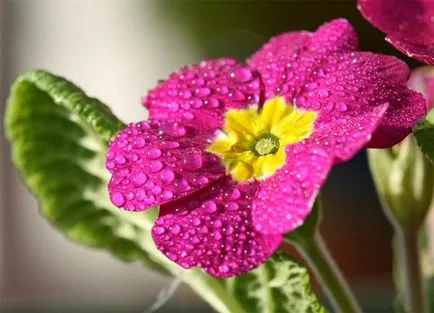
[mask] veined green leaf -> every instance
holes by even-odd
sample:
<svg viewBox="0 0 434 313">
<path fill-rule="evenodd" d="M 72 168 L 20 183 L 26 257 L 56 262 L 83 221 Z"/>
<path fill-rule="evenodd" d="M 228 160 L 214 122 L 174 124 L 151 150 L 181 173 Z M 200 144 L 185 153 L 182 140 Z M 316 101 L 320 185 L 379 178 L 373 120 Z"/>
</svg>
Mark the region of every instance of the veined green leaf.
<svg viewBox="0 0 434 313">
<path fill-rule="evenodd" d="M 284 312 L 293 313 L 326 313 L 325 309 L 318 301 L 310 286 L 309 275 L 307 269 L 287 255 L 282 253 L 277 253 L 267 262 L 257 269 L 241 276 L 227 280 L 228 287 L 237 299 L 241 301 L 248 312 L 277 313 Z"/>
<path fill-rule="evenodd" d="M 213 278 L 199 269 L 185 270 L 169 260 L 157 250 L 152 240 L 150 231 L 157 213 L 155 209 L 145 213 L 125 212 L 116 208 L 110 203 L 107 190 L 108 174 L 104 166 L 107 143 L 125 125 L 114 116 L 108 107 L 96 99 L 88 97 L 83 91 L 69 81 L 40 70 L 24 73 L 13 85 L 7 106 L 6 121 L 6 133 L 12 145 L 13 159 L 26 184 L 38 199 L 42 214 L 67 237 L 83 244 L 104 249 L 125 261 L 142 261 L 156 270 L 178 276 L 220 313 L 276 312 L 283 313 L 324 312 L 309 288 L 307 271 L 287 256 L 277 255 L 259 268 L 245 275 L 225 281 Z"/>
</svg>

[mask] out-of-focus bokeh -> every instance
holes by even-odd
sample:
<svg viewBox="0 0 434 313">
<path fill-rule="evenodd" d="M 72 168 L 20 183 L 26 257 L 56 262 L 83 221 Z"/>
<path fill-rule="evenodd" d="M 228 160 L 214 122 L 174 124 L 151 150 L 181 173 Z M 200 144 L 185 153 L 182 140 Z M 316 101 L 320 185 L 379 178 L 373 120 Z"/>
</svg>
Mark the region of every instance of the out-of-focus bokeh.
<svg viewBox="0 0 434 313">
<path fill-rule="evenodd" d="M 362 49 L 395 55 L 404 58 L 383 40 L 384 36 L 363 20 L 357 10 L 355 1 L 262 1 L 98 0 L 0 0 L 0 89 L 2 118 L 9 87 L 18 74 L 32 68 L 43 68 L 70 79 L 91 95 L 110 105 L 116 114 L 125 121 L 136 121 L 146 118 L 146 112 L 140 104 L 140 98 L 161 79 L 179 67 L 208 57 L 233 56 L 243 60 L 271 36 L 284 32 L 301 29 L 313 30 L 322 23 L 338 16 L 348 18 L 358 30 Z M 39 215 L 36 201 L 23 185 L 10 159 L 10 148 L 4 136 L 2 121 L 0 135 L 0 312 L 142 312 L 152 304 L 156 295 L 171 280 L 150 271 L 139 264 L 124 264 L 102 251 L 94 250 L 69 242 Z M 322 229 L 327 241 L 339 264 L 363 301 L 367 312 L 388 312 L 392 306 L 391 247 L 391 230 L 380 209 L 367 167 L 365 155 L 361 153 L 351 162 L 337 167 L 333 172 L 324 190 L 324 221 Z M 211 312 L 210 308 L 186 288 L 181 288 L 160 312 Z"/>
</svg>

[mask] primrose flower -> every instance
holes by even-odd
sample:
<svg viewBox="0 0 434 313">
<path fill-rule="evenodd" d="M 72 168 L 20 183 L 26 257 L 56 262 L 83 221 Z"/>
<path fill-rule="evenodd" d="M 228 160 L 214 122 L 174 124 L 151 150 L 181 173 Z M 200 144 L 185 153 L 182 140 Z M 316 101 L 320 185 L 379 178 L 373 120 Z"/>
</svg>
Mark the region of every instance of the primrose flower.
<svg viewBox="0 0 434 313">
<path fill-rule="evenodd" d="M 110 200 L 117 206 L 129 211 L 140 211 L 160 205 L 160 214 L 152 231 L 156 246 L 169 258 L 185 268 L 202 267 L 213 276 L 226 277 L 240 274 L 259 266 L 278 249 L 284 235 L 301 225 L 311 210 L 315 198 L 334 163 L 347 160 L 365 146 L 388 147 L 402 140 L 411 130 L 416 121 L 426 113 L 425 102 L 420 94 L 406 88 L 409 71 L 404 63 L 393 57 L 357 51 L 357 35 L 347 20 L 339 19 L 324 25 L 313 33 L 302 31 L 280 35 L 270 41 L 244 64 L 228 59 L 209 60 L 182 69 L 157 86 L 143 101 L 149 110 L 150 120 L 130 125 L 110 143 L 106 165 L 113 175 L 109 184 Z"/>
<path fill-rule="evenodd" d="M 434 25 L 433 21 L 434 11 L 434 1 L 430 0 L 358 0 L 358 7 L 364 17 L 371 23 L 387 35 L 386 40 L 399 50 L 408 56 L 422 62 L 429 64 L 434 65 Z"/>
</svg>

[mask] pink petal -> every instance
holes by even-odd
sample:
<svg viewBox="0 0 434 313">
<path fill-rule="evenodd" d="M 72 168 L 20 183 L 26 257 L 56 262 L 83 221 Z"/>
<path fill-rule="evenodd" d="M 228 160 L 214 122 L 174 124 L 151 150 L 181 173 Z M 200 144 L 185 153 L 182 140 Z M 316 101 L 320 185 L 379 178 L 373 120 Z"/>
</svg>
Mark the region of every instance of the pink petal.
<svg viewBox="0 0 434 313">
<path fill-rule="evenodd" d="M 186 67 L 173 74 L 165 81 L 160 84 L 145 98 L 143 103 L 149 110 L 151 119 L 174 121 L 180 122 L 184 125 L 204 130 L 219 128 L 223 123 L 223 113 L 229 108 L 244 108 L 251 104 L 259 103 L 260 87 L 260 81 L 257 73 L 246 66 L 237 64 L 233 59 L 206 60 L 199 64 Z"/>
<path fill-rule="evenodd" d="M 434 67 L 428 66 L 423 66 L 412 71 L 408 84 L 409 88 L 418 92 L 422 93 L 427 101 L 427 111 L 431 110 L 434 104 Z"/>
<path fill-rule="evenodd" d="M 370 147 L 389 147 L 400 141 L 411 132 L 412 126 L 426 113 L 424 101 L 418 94 L 410 91 L 405 87 L 409 74 L 409 70 L 406 64 L 393 57 L 352 51 L 357 49 L 357 37 L 351 25 L 345 20 L 335 20 L 321 27 L 314 33 L 299 32 L 286 34 L 273 39 L 248 61 L 250 65 L 261 72 L 265 91 L 265 99 L 278 95 L 285 95 L 287 101 L 300 107 L 321 112 L 316 124 L 323 132 L 322 138 L 330 138 L 323 143 L 331 145 L 336 144 L 334 151 L 337 161 L 349 159 L 366 144 Z M 371 134 L 378 128 L 371 141 Z M 385 113 L 387 106 L 389 110 Z"/>
<path fill-rule="evenodd" d="M 184 197 L 206 186 L 224 175 L 224 168 L 216 156 L 204 151 L 208 139 L 212 137 L 212 132 L 200 131 L 182 126 L 176 123 L 168 123 L 151 121 L 131 124 L 121 132 L 117 136 L 110 144 L 107 154 L 106 167 L 113 174 L 108 186 L 110 197 L 114 205 L 130 211 L 140 211 Z"/>
<path fill-rule="evenodd" d="M 333 158 L 321 147 L 308 140 L 303 143 L 294 145 L 287 146 L 287 163 L 271 177 L 260 183 L 260 190 L 258 196 L 254 201 L 253 206 L 253 222 L 257 230 L 265 234 L 273 234 L 286 233 L 294 230 L 302 224 L 311 210 L 316 197 L 322 185 L 325 181 L 332 165 Z"/>
<path fill-rule="evenodd" d="M 427 109 L 426 101 L 420 93 L 411 90 L 402 86 L 390 86 L 384 90 L 384 98 L 387 98 L 390 106 L 390 108 L 386 113 L 381 123 L 366 146 L 369 148 L 388 148 L 402 141 L 406 136 L 410 134 L 417 121 L 427 114 Z"/>
<path fill-rule="evenodd" d="M 294 32 L 281 35 L 272 39 L 267 43 L 255 54 L 248 60 L 248 64 L 260 72 L 266 89 L 265 97 L 270 98 L 277 94 L 284 94 L 291 98 L 297 90 L 305 84 L 306 80 L 315 68 L 318 62 L 321 62 L 327 55 L 339 52 L 348 52 L 356 50 L 358 46 L 357 36 L 351 24 L 346 19 L 337 19 L 323 25 L 315 33 L 305 32 Z"/>
<path fill-rule="evenodd" d="M 427 63 L 434 64 L 434 24 L 432 18 L 434 15 L 434 2 L 431 0 L 413 0 L 409 1 L 401 0 L 359 0 L 358 7 L 364 17 L 371 23 L 382 31 L 387 34 L 388 40 L 397 48 L 409 56 Z"/>
<path fill-rule="evenodd" d="M 385 39 L 397 49 L 406 55 L 414 59 L 427 64 L 434 65 L 434 44 L 428 46 L 415 44 L 395 38 L 397 37 L 389 36 Z"/>
<path fill-rule="evenodd" d="M 153 238 L 158 248 L 169 258 L 185 268 L 198 267 L 204 268 L 211 275 L 222 278 L 238 275 L 247 272 L 265 262 L 278 248 L 282 240 L 282 235 L 265 235 L 254 230 L 252 223 L 251 208 L 251 203 L 257 192 L 258 187 L 257 183 L 250 183 L 238 185 L 229 178 L 223 178 L 213 185 L 200 192 L 178 202 L 164 205 L 160 208 L 160 215 L 152 231 Z"/>
<path fill-rule="evenodd" d="M 347 160 L 365 146 L 383 148 L 389 147 L 399 142 L 409 134 L 417 121 L 426 114 L 424 99 L 417 93 L 410 90 L 405 86 L 409 74 L 409 70 L 405 63 L 393 57 L 364 52 L 341 53 L 330 57 L 317 66 L 316 74 L 312 74 L 300 93 L 293 101 L 299 107 L 320 112 L 317 122 L 317 132 L 321 132 L 321 136 L 327 139 L 327 145 L 333 147 L 335 156 L 340 160 Z"/>
</svg>

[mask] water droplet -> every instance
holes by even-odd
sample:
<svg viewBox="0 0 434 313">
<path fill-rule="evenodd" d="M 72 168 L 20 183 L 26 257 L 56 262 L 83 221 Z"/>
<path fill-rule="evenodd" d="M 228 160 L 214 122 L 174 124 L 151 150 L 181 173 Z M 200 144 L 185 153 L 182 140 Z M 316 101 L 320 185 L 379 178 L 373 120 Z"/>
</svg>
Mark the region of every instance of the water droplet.
<svg viewBox="0 0 434 313">
<path fill-rule="evenodd" d="M 183 167 L 188 170 L 193 171 L 200 169 L 202 166 L 202 156 L 194 151 L 195 152 L 186 153 L 183 157 Z"/>
<path fill-rule="evenodd" d="M 207 96 L 211 94 L 211 90 L 208 88 L 206 87 L 202 87 L 204 88 L 198 88 L 195 90 L 195 94 L 198 96 L 203 97 Z"/>
<path fill-rule="evenodd" d="M 158 161 L 153 161 L 149 163 L 149 169 L 152 173 L 156 173 L 160 171 L 163 167 L 163 163 L 161 161 L 157 160 Z"/>
<path fill-rule="evenodd" d="M 169 184 L 174 181 L 175 176 L 174 172 L 168 169 L 164 169 L 160 174 L 160 177 L 164 184 Z"/>
<path fill-rule="evenodd" d="M 175 149 L 179 147 L 180 146 L 179 142 L 175 141 L 165 141 L 160 144 L 160 147 L 164 149 Z"/>
<path fill-rule="evenodd" d="M 161 195 L 161 199 L 162 198 L 165 200 L 169 200 L 173 198 L 173 192 L 172 192 L 168 190 L 164 191 Z"/>
<path fill-rule="evenodd" d="M 252 73 L 249 69 L 245 68 L 241 68 L 235 71 L 236 72 L 231 73 L 231 77 L 235 78 L 237 81 L 241 82 L 245 82 L 249 81 L 252 77 Z"/>
<path fill-rule="evenodd" d="M 219 271 L 222 273 L 228 273 L 230 269 L 229 270 L 229 266 L 228 266 L 224 264 L 224 265 L 219 266 Z"/>
<path fill-rule="evenodd" d="M 203 210 L 207 213 L 213 213 L 217 211 L 217 206 L 215 202 L 211 200 L 207 200 L 209 201 L 205 201 L 202 205 Z"/>
<path fill-rule="evenodd" d="M 230 199 L 232 200 L 236 200 L 240 198 L 241 194 L 239 190 L 237 189 L 233 189 L 230 195 Z"/>
<path fill-rule="evenodd" d="M 162 153 L 160 149 L 156 148 L 152 148 L 148 150 L 146 154 L 147 154 L 148 158 L 153 159 L 158 159 L 161 155 Z"/>
<path fill-rule="evenodd" d="M 233 202 L 230 202 L 227 204 L 226 205 L 227 210 L 231 211 L 235 211 L 238 210 L 239 207 L 237 203 Z"/>
<path fill-rule="evenodd" d="M 162 188 L 159 186 L 157 185 L 152 188 L 152 192 L 156 195 L 158 195 L 162 192 Z"/>
<path fill-rule="evenodd" d="M 160 235 L 165 233 L 165 228 L 161 226 L 155 226 L 153 229 L 156 234 Z"/>
<path fill-rule="evenodd" d="M 335 108 L 340 112 L 345 112 L 347 109 L 347 104 L 345 103 L 340 103 L 336 104 Z"/>
<path fill-rule="evenodd" d="M 110 195 L 110 197 L 112 202 L 115 206 L 120 207 L 124 205 L 125 203 L 125 198 L 121 192 L 115 192 Z"/>
<path fill-rule="evenodd" d="M 121 165 L 126 163 L 126 161 L 125 157 L 121 155 L 117 155 L 115 158 L 115 161 L 116 163 Z"/>
<path fill-rule="evenodd" d="M 181 226 L 178 224 L 176 224 L 172 227 L 171 232 L 174 234 L 179 234 L 181 230 Z"/>
<path fill-rule="evenodd" d="M 137 172 L 136 174 L 135 172 L 132 178 L 132 181 L 134 185 L 138 187 L 139 186 L 143 185 L 147 180 L 147 176 L 146 174 L 141 172 Z"/>
<path fill-rule="evenodd" d="M 319 85 L 315 82 L 310 83 L 306 84 L 305 88 L 306 87 L 309 91 L 315 90 L 318 86 Z"/>
<path fill-rule="evenodd" d="M 222 220 L 218 219 L 216 219 L 213 224 L 214 227 L 217 228 L 218 228 L 222 227 L 223 223 Z"/>
</svg>

